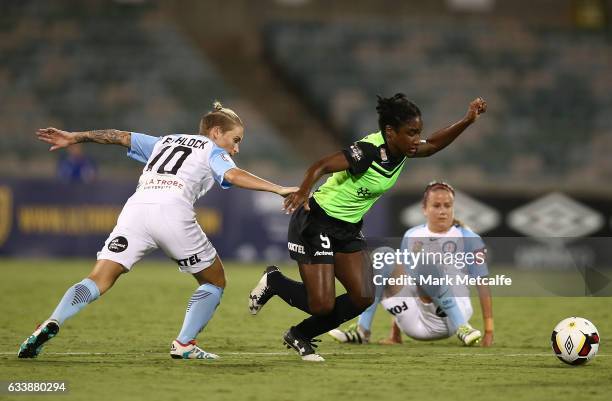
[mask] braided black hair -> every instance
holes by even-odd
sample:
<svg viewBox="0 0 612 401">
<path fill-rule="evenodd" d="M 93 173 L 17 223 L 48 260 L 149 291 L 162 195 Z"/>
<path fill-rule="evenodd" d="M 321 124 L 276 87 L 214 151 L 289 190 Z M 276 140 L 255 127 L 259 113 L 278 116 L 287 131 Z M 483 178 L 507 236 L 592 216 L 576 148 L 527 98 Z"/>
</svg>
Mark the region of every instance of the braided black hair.
<svg viewBox="0 0 612 401">
<path fill-rule="evenodd" d="M 405 124 L 413 119 L 421 116 L 421 111 L 414 103 L 407 99 L 406 95 L 402 93 L 396 93 L 393 97 L 385 98 L 377 95 L 377 105 L 376 109 L 379 115 L 378 122 L 380 130 L 384 133 L 386 125 L 391 126 L 394 130 L 398 131 L 401 125 Z"/>
</svg>

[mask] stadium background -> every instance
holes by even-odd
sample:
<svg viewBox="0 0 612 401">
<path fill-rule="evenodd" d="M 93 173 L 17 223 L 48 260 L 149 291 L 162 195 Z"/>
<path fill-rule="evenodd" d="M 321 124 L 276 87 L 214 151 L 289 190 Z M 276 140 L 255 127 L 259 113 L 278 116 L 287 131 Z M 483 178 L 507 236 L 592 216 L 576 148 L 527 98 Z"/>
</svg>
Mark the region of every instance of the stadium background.
<svg viewBox="0 0 612 401">
<path fill-rule="evenodd" d="M 612 235 L 612 37 L 610 26 L 612 0 L 519 0 L 349 1 L 291 0 L 161 1 L 139 0 L 28 1 L 6 0 L 0 2 L 0 263 L 10 271 L 39 259 L 74 267 L 66 258 L 92 258 L 112 228 L 125 199 L 132 193 L 142 166 L 126 157 L 123 148 L 85 144 L 83 150 L 96 166 L 96 177 L 88 182 L 68 182 L 58 177 L 58 160 L 65 156 L 63 152 L 51 153 L 34 136 L 35 129 L 50 126 L 71 130 L 114 128 L 158 135 L 196 130 L 199 119 L 216 98 L 237 111 L 247 125 L 237 164 L 261 176 L 287 185 L 300 183 L 305 167 L 318 158 L 376 130 L 375 96 L 405 92 L 422 110 L 427 134 L 462 117 L 470 100 L 480 95 L 488 101 L 490 110 L 449 148 L 432 158 L 410 161 L 393 191 L 381 200 L 366 219 L 369 237 L 395 237 L 420 220 L 418 207 L 422 189 L 431 179 L 445 179 L 459 190 L 458 215 L 486 237 L 608 237 Z M 222 193 L 217 189 L 198 202 L 198 219 L 225 259 L 243 262 L 287 262 L 285 235 L 289 218 L 281 213 L 279 200 L 269 195 L 235 189 Z M 612 251 L 607 241 L 597 251 Z M 604 314 L 604 304 L 593 304 L 599 313 Z"/>
<path fill-rule="evenodd" d="M 432 179 L 446 179 L 467 196 L 459 215 L 484 235 L 609 236 L 612 230 L 612 73 L 612 52 L 609 23 L 610 2 L 591 0 L 501 2 L 490 0 L 464 0 L 397 2 L 280 0 L 276 1 L 173 1 L 122 1 L 2 1 L 0 83 L 2 97 L 0 115 L 0 255 L 17 256 L 31 255 L 90 256 L 113 227 L 116 215 L 133 188 L 141 167 L 117 148 L 87 145 L 83 149 L 97 166 L 97 176 L 89 183 L 62 182 L 57 177 L 58 154 L 50 153 L 32 135 L 38 127 L 54 126 L 69 130 L 114 128 L 158 135 L 177 132 L 195 132 L 200 117 L 216 98 L 238 111 L 246 123 L 246 136 L 237 164 L 286 185 L 300 182 L 304 168 L 318 157 L 376 130 L 375 96 L 404 92 L 423 109 L 426 134 L 461 117 L 472 97 L 484 96 L 491 110 L 449 149 L 430 159 L 415 160 L 408 165 L 395 190 L 378 204 L 366 225 L 369 236 L 398 236 L 419 218 L 407 218 L 407 209 L 419 200 L 421 188 Z M 223 198 L 216 194 L 199 202 L 200 221 L 227 259 L 276 261 L 287 258 L 283 242 L 288 218 L 279 213 L 275 197 L 235 190 Z M 509 214 L 528 207 L 529 218 L 512 225 Z"/>
</svg>

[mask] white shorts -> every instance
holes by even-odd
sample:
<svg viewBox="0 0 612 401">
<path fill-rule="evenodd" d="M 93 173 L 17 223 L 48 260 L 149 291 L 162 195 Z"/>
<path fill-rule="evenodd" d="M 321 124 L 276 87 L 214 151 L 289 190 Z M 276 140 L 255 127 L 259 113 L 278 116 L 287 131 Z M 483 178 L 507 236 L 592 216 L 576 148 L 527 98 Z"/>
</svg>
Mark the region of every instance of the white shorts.
<svg viewBox="0 0 612 401">
<path fill-rule="evenodd" d="M 437 306 L 433 303 L 425 303 L 419 298 L 417 293 L 410 290 L 406 291 L 402 290 L 398 295 L 381 300 L 381 305 L 393 315 L 398 326 L 407 336 L 417 340 L 433 340 L 447 338 L 452 336 L 456 333 L 449 330 L 450 323 L 447 317 L 441 317 L 436 314 Z M 455 299 L 460 309 L 468 321 L 473 313 L 471 302 L 469 297 L 457 297 Z M 417 287 L 411 286 L 413 289 Z"/>
<path fill-rule="evenodd" d="M 97 255 L 97 260 L 106 259 L 123 265 L 126 269 L 131 270 L 132 266 L 153 250 L 160 248 L 177 263 L 180 271 L 193 274 L 199 272 L 213 264 L 217 253 L 198 223 L 193 209 L 184 205 L 128 203 L 124 207 L 112 232 L 107 239 L 103 248 Z"/>
</svg>

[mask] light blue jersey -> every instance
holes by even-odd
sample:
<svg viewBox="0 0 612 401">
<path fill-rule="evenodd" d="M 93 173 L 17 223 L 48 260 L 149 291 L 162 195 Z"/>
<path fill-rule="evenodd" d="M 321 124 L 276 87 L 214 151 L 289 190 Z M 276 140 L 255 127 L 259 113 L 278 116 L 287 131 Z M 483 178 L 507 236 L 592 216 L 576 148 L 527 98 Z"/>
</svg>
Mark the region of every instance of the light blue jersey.
<svg viewBox="0 0 612 401">
<path fill-rule="evenodd" d="M 127 152 L 127 156 L 142 163 L 146 163 L 151 154 L 156 143 L 159 141 L 160 137 L 157 137 L 135 132 L 131 132 L 131 142 L 130 147 Z"/>
<path fill-rule="evenodd" d="M 435 233 L 429 230 L 426 224 L 422 224 L 406 231 L 402 240 L 401 249 L 410 252 L 416 252 L 429 253 L 430 258 L 425 262 L 421 262 L 420 267 L 426 267 L 434 264 L 445 268 L 444 273 L 463 273 L 472 278 L 488 276 L 488 268 L 484 257 L 486 253 L 486 247 L 481 237 L 469 229 L 460 225 L 453 225 L 446 233 Z M 451 264 L 441 264 L 434 256 L 455 254 Z"/>
<path fill-rule="evenodd" d="M 421 282 L 421 277 L 438 279 L 446 276 L 455 278 L 466 274 L 471 278 L 488 276 L 488 269 L 485 258 L 486 254 L 486 247 L 481 237 L 469 229 L 459 225 L 454 225 L 446 233 L 435 233 L 429 230 L 425 223 L 407 230 L 402 239 L 401 250 L 415 254 L 419 253 L 433 257 L 429 259 L 422 259 L 411 266 L 404 265 L 407 274 L 415 278 L 417 283 Z M 460 308 L 455 299 L 455 295 L 466 297 L 470 294 L 466 285 L 439 285 L 434 283 L 426 283 L 418 286 L 424 294 L 432 298 L 437 307 L 448 317 L 447 321 L 448 331 L 453 332 L 461 325 L 467 323 L 468 316 L 464 312 L 468 307 Z M 382 289 L 377 287 L 377 296 L 374 303 L 359 316 L 359 325 L 365 329 L 370 331 L 373 318 L 377 305 L 381 301 Z M 449 253 L 458 257 L 451 259 L 452 263 L 440 263 L 440 259 L 435 259 L 436 255 L 445 255 L 449 257 Z M 390 273 L 393 269 L 387 268 L 382 270 Z M 450 261 L 443 258 L 444 262 Z"/>
</svg>

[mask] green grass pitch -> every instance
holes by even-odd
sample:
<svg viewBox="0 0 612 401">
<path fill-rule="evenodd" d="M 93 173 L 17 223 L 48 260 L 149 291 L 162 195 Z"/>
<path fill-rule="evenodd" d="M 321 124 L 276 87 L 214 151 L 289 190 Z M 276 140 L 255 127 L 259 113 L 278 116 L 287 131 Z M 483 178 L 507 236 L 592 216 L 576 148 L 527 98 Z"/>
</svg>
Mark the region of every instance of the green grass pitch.
<svg viewBox="0 0 612 401">
<path fill-rule="evenodd" d="M 496 324 L 496 344 L 490 349 L 461 347 L 455 339 L 433 342 L 406 341 L 402 346 L 362 346 L 337 344 L 325 337 L 318 350 L 328 361 L 318 364 L 304 362 L 281 345 L 281 334 L 305 315 L 274 298 L 256 318 L 247 313 L 247 293 L 260 277 L 264 265 L 226 264 L 228 286 L 215 316 L 199 339 L 202 348 L 222 355 L 219 361 L 187 361 L 170 359 L 168 352 L 170 343 L 180 328 L 186 304 L 196 285 L 195 280 L 178 272 L 173 264 L 153 261 L 137 265 L 132 272 L 121 278 L 112 290 L 64 325 L 57 338 L 48 343 L 37 360 L 20 360 L 16 358 L 17 347 L 52 310 L 67 288 L 87 275 L 92 265 L 92 261 L 0 260 L 0 381 L 68 381 L 69 394 L 47 395 L 45 399 L 78 400 L 180 400 L 191 399 L 214 400 L 375 400 L 606 400 L 612 392 L 612 353 L 606 345 L 612 333 L 612 298 L 495 298 L 494 305 Z M 597 324 L 602 340 L 600 354 L 588 365 L 577 367 L 565 366 L 553 356 L 549 344 L 551 330 L 558 321 L 572 315 L 583 316 Z M 388 333 L 389 315 L 380 308 L 374 324 L 374 339 L 380 339 Z M 40 399 L 38 395 L 0 395 L 0 399 Z M 475 299 L 473 325 L 482 327 L 479 306 Z M 297 278 L 296 268 L 286 267 L 283 271 Z"/>
</svg>

